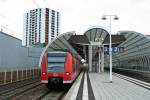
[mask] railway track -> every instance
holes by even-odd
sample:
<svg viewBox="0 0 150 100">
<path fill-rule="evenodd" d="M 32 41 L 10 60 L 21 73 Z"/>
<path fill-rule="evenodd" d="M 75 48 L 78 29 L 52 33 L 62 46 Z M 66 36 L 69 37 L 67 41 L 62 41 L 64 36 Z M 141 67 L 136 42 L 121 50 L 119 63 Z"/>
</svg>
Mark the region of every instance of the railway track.
<svg viewBox="0 0 150 100">
<path fill-rule="evenodd" d="M 30 89 L 29 90 L 19 94 L 13 97 L 12 100 L 36 100 L 42 96 L 43 96 L 49 93 L 51 91 L 45 87 L 45 84 L 42 84 L 38 86 Z"/>
<path fill-rule="evenodd" d="M 113 73 L 113 75 L 120 78 L 133 83 L 135 84 L 143 87 L 150 90 L 150 83 L 145 82 L 140 80 L 134 79 L 136 78 L 127 77 L 127 76 L 115 73 Z"/>
<path fill-rule="evenodd" d="M 6 92 L 2 94 L 0 94 L 0 100 L 61 100 L 69 89 L 70 89 L 70 86 L 63 86 L 59 88 L 53 89 L 49 89 L 45 86 L 46 85 L 39 82 L 37 82 L 23 87 L 22 88 L 18 88 L 12 91 Z"/>
<path fill-rule="evenodd" d="M 135 70 L 120 68 L 113 68 L 113 72 L 124 75 L 130 77 L 134 78 L 138 80 L 144 81 L 145 82 L 150 83 L 150 72 L 148 71 L 143 71 Z"/>
<path fill-rule="evenodd" d="M 32 89 L 41 85 L 42 85 L 39 81 L 37 82 L 26 85 L 24 85 L 24 86 L 13 89 L 12 89 L 9 91 L 7 90 L 2 93 L 2 91 L 0 95 L 0 100 L 9 100 L 17 96 L 18 95 L 23 94 L 23 93 Z"/>
<path fill-rule="evenodd" d="M 29 80 L 18 82 L 13 83 L 0 86 L 0 95 L 3 94 L 7 93 L 8 92 L 13 91 L 17 89 L 21 88 L 28 85 L 33 84 L 37 82 L 39 82 L 38 78 L 37 80 Z"/>
<path fill-rule="evenodd" d="M 49 90 L 46 86 L 46 89 L 48 89 L 46 92 L 44 88 L 45 93 L 41 93 L 41 94 L 37 96 L 33 96 L 38 98 L 34 98 L 34 100 L 62 100 L 62 99 L 66 94 L 70 88 L 71 86 L 64 85 L 58 88 L 51 89 Z"/>
<path fill-rule="evenodd" d="M 61 91 L 63 90 L 55 90 L 51 91 L 45 95 L 44 96 L 43 95 L 41 99 L 41 97 L 35 100 L 62 100 L 62 99 L 66 93 L 66 91 L 65 90 Z"/>
<path fill-rule="evenodd" d="M 54 89 L 49 90 L 45 85 L 46 84 L 43 84 L 39 86 L 31 89 L 23 93 L 21 93 L 12 98 L 12 100 L 61 100 L 69 89 L 67 86 L 67 88 L 63 87 L 62 88 Z"/>
</svg>

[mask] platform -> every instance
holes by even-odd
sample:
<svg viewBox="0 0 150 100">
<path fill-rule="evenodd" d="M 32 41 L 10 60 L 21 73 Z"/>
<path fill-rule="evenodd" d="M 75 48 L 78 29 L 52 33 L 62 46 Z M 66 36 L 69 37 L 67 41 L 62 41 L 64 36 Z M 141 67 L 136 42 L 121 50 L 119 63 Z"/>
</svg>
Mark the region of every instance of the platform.
<svg viewBox="0 0 150 100">
<path fill-rule="evenodd" d="M 110 83 L 109 80 L 109 73 L 105 73 L 107 72 L 103 73 L 89 73 L 89 80 L 91 81 L 88 81 L 88 75 L 82 73 L 78 78 L 75 83 L 69 91 L 64 99 L 65 100 L 91 100 L 91 98 L 96 100 L 150 100 L 150 90 L 147 89 L 135 84 L 125 80 L 117 77 L 113 75 L 113 83 Z M 95 97 L 92 97 L 92 93 L 93 91 L 93 96 Z M 90 83 L 91 85 L 91 90 L 90 87 Z"/>
</svg>

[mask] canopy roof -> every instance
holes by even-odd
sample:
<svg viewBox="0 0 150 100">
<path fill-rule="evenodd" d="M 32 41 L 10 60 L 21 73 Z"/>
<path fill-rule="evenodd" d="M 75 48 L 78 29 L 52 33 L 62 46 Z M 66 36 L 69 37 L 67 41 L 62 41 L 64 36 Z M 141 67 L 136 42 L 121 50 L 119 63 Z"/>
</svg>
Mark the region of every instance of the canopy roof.
<svg viewBox="0 0 150 100">
<path fill-rule="evenodd" d="M 41 56 L 42 59 L 42 57 L 45 52 L 49 52 L 57 50 L 64 50 L 64 49 L 68 51 L 73 54 L 76 58 L 81 59 L 79 60 L 85 59 L 85 54 L 88 58 L 88 45 L 92 45 L 93 43 L 97 43 L 101 42 L 103 44 L 108 45 L 109 41 L 109 34 L 106 30 L 102 28 L 94 27 L 95 28 L 91 28 L 86 31 L 83 35 L 76 35 L 74 31 L 65 33 L 60 35 L 47 45 L 44 50 Z M 124 41 L 125 39 L 123 35 L 112 35 L 112 44 L 118 44 Z M 98 49 L 98 46 L 96 45 L 94 46 L 93 47 L 93 53 L 94 55 L 97 53 L 94 51 Z"/>
</svg>

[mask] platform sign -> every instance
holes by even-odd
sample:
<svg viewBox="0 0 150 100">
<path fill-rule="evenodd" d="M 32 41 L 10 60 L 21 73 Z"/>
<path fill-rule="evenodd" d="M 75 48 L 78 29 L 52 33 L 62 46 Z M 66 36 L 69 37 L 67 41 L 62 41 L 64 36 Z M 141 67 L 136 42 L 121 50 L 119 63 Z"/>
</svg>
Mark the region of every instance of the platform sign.
<svg viewBox="0 0 150 100">
<path fill-rule="evenodd" d="M 119 53 L 123 53 L 124 51 L 124 47 L 119 47 L 118 50 Z"/>
<path fill-rule="evenodd" d="M 109 52 L 109 48 L 108 47 L 104 47 L 104 51 L 105 53 Z"/>
<path fill-rule="evenodd" d="M 112 53 L 123 53 L 124 51 L 124 47 L 112 47 Z M 109 47 L 104 47 L 104 53 L 109 53 Z"/>
<path fill-rule="evenodd" d="M 112 47 L 112 53 L 117 53 L 118 51 L 118 47 Z"/>
</svg>

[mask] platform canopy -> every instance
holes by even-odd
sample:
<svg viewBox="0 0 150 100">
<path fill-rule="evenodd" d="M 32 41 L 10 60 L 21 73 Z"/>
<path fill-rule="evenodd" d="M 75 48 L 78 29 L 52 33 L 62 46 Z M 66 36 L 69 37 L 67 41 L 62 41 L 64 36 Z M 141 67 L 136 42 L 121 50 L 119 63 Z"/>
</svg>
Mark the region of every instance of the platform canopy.
<svg viewBox="0 0 150 100">
<path fill-rule="evenodd" d="M 93 54 L 95 54 L 98 47 L 97 45 L 100 41 L 103 44 L 108 45 L 109 41 L 109 34 L 105 29 L 97 27 L 93 27 L 89 29 L 82 34 L 84 35 L 76 35 L 76 33 L 74 31 L 65 33 L 60 35 L 48 44 L 47 45 L 44 50 L 41 56 L 42 57 L 44 53 L 45 52 L 49 52 L 59 50 L 66 50 L 73 54 L 76 58 L 81 59 L 79 60 L 85 59 L 85 54 L 87 58 L 88 56 L 88 45 L 96 45 L 94 46 L 93 47 Z M 112 43 L 115 44 L 114 42 L 119 43 L 123 41 L 124 41 L 125 38 L 123 36 L 119 35 L 118 36 L 116 35 L 112 35 Z"/>
<path fill-rule="evenodd" d="M 108 31 L 102 28 L 92 28 L 88 30 L 84 33 L 85 37 L 86 35 L 88 39 L 91 43 L 91 46 L 93 42 L 93 46 L 95 42 L 100 42 L 104 45 L 109 45 L 109 35 Z M 124 36 L 119 34 L 118 34 L 113 35 L 112 33 L 112 42 L 113 46 L 119 45 L 121 43 L 126 40 Z"/>
<path fill-rule="evenodd" d="M 84 34 L 88 39 L 90 42 L 96 42 L 101 41 L 102 43 L 108 34 L 109 36 L 109 34 L 105 29 L 99 28 L 91 28 L 87 30 Z"/>
</svg>

